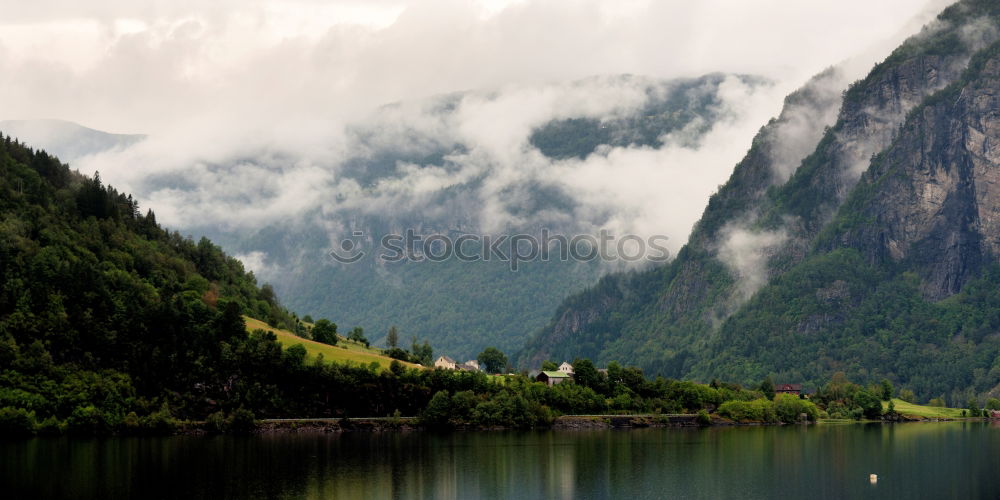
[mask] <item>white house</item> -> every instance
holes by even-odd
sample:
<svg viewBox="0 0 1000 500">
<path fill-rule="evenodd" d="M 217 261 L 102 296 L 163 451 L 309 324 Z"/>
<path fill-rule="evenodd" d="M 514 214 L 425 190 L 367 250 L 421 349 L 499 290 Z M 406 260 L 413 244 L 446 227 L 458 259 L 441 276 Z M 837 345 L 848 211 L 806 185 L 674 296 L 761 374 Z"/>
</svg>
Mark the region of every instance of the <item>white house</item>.
<svg viewBox="0 0 1000 500">
<path fill-rule="evenodd" d="M 571 375 L 565 372 L 556 370 L 558 371 L 543 371 L 536 376 L 536 380 L 550 386 L 558 384 L 568 380 L 572 380 Z"/>
<path fill-rule="evenodd" d="M 559 367 L 558 370 L 567 374 L 572 375 L 574 374 L 573 367 L 572 365 L 567 362 L 563 362 Z"/>
<path fill-rule="evenodd" d="M 477 360 L 473 359 L 474 360 L 469 360 L 465 362 L 463 366 L 467 369 L 472 370 L 478 371 L 480 370 L 480 366 Z"/>
<path fill-rule="evenodd" d="M 455 360 L 447 356 L 441 356 L 435 361 L 434 365 L 436 368 L 440 368 L 449 369 L 453 370 L 457 368 L 457 364 Z"/>
</svg>

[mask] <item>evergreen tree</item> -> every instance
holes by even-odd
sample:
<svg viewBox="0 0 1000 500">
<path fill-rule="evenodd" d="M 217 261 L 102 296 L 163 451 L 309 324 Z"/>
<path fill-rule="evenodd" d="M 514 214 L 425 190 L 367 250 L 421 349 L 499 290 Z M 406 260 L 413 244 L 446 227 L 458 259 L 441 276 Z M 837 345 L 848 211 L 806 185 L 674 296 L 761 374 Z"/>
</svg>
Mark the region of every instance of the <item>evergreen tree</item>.
<svg viewBox="0 0 1000 500">
<path fill-rule="evenodd" d="M 394 349 L 398 347 L 399 336 L 397 327 L 393 325 L 389 328 L 386 339 L 387 345 L 390 349 Z"/>
<path fill-rule="evenodd" d="M 889 380 L 883 378 L 880 385 L 881 392 L 881 397 L 883 401 L 890 401 L 894 394 L 894 390 L 893 386 Z"/>
</svg>

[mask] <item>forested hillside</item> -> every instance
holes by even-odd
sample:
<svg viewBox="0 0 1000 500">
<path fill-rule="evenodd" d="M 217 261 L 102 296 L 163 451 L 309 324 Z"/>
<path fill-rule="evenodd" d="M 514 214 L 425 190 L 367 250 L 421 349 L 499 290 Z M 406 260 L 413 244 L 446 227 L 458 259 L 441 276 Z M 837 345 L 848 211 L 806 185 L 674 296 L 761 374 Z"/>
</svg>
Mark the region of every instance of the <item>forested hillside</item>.
<svg viewBox="0 0 1000 500">
<path fill-rule="evenodd" d="M 552 321 L 523 352 L 522 363 L 577 354 L 603 360 L 628 359 L 652 373 L 699 378 L 719 377 L 747 383 L 773 373 L 781 379 L 816 383 L 841 370 L 856 380 L 890 379 L 926 398 L 944 395 L 960 405 L 970 393 L 996 392 L 1000 383 L 997 306 L 995 205 L 1000 202 L 991 185 L 998 163 L 995 89 L 1000 8 L 994 1 L 968 0 L 956 3 L 842 94 L 829 92 L 833 68 L 787 99 L 782 115 L 763 128 L 728 183 L 713 196 L 685 248 L 672 264 L 647 272 L 608 277 L 591 290 L 567 300 Z"/>
<path fill-rule="evenodd" d="M 252 274 L 206 239 L 196 243 L 159 227 L 152 212 L 141 214 L 137 201 L 101 183 L 99 176 L 85 178 L 42 151 L 34 151 L 8 137 L 0 139 L 0 376 L 0 406 L 32 410 L 39 420 L 49 418 L 81 424 L 119 421 L 131 410 L 143 416 L 163 408 L 180 415 L 198 414 L 215 405 L 250 400 L 258 383 L 234 375 L 267 340 L 248 338 L 241 314 L 245 313 L 290 328 L 296 320 L 280 306 L 270 286 L 259 287 Z"/>
</svg>

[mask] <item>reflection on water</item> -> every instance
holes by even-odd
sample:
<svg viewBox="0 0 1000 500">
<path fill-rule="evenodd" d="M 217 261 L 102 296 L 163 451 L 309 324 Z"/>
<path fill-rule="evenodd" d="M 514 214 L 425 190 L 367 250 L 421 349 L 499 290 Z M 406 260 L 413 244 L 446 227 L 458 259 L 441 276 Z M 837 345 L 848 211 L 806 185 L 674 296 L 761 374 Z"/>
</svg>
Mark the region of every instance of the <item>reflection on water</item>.
<svg viewBox="0 0 1000 500">
<path fill-rule="evenodd" d="M 692 429 L 642 429 L 615 431 L 412 433 L 88 439 L 46 438 L 0 443 L 0 489 L 16 498 L 533 498 L 771 498 L 782 495 L 791 498 L 1000 498 L 1000 427 L 976 423 L 929 423 L 894 425 L 822 425 L 816 426 Z M 870 472 L 880 475 L 877 486 L 868 483 Z"/>
</svg>

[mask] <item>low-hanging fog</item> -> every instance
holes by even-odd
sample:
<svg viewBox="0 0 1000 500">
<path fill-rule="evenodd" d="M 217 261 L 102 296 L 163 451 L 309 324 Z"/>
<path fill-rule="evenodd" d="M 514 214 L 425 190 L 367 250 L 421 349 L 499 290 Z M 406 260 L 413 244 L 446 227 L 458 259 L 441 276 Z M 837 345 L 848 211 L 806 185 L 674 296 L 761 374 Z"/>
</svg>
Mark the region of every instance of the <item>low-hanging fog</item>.
<svg viewBox="0 0 1000 500">
<path fill-rule="evenodd" d="M 572 201 L 572 211 L 543 216 L 571 221 L 581 229 L 668 235 L 674 251 L 682 245 L 712 192 L 723 183 L 759 128 L 780 111 L 783 96 L 826 67 L 848 61 L 830 92 L 837 92 L 949 2 L 912 0 L 812 2 L 790 0 L 669 2 L 521 1 L 215 2 L 100 0 L 86 3 L 52 0 L 6 6 L 0 25 L 0 105 L 3 119 L 58 118 L 113 132 L 149 134 L 138 145 L 77 158 L 73 166 L 134 194 L 167 225 L 178 228 L 217 227 L 234 230 L 298 220 L 305 213 L 319 214 L 332 235 L 341 230 L 338 213 L 441 215 L 434 194 L 444 189 L 476 183 L 460 210 L 486 232 L 526 222 L 518 207 L 530 202 L 534 186 L 551 187 Z M 672 132 L 659 147 L 624 146 L 599 150 L 585 158 L 551 159 L 529 145 L 531 130 L 554 119 L 589 117 L 607 119 L 641 110 L 653 82 L 713 72 L 759 76 L 765 84 L 751 85 L 733 75 L 719 85 L 720 119 L 694 138 L 688 129 Z M 462 152 L 424 165 L 400 163 L 390 175 L 367 186 L 343 174 L 345 161 L 387 149 L 418 152 L 461 143 Z"/>
</svg>

